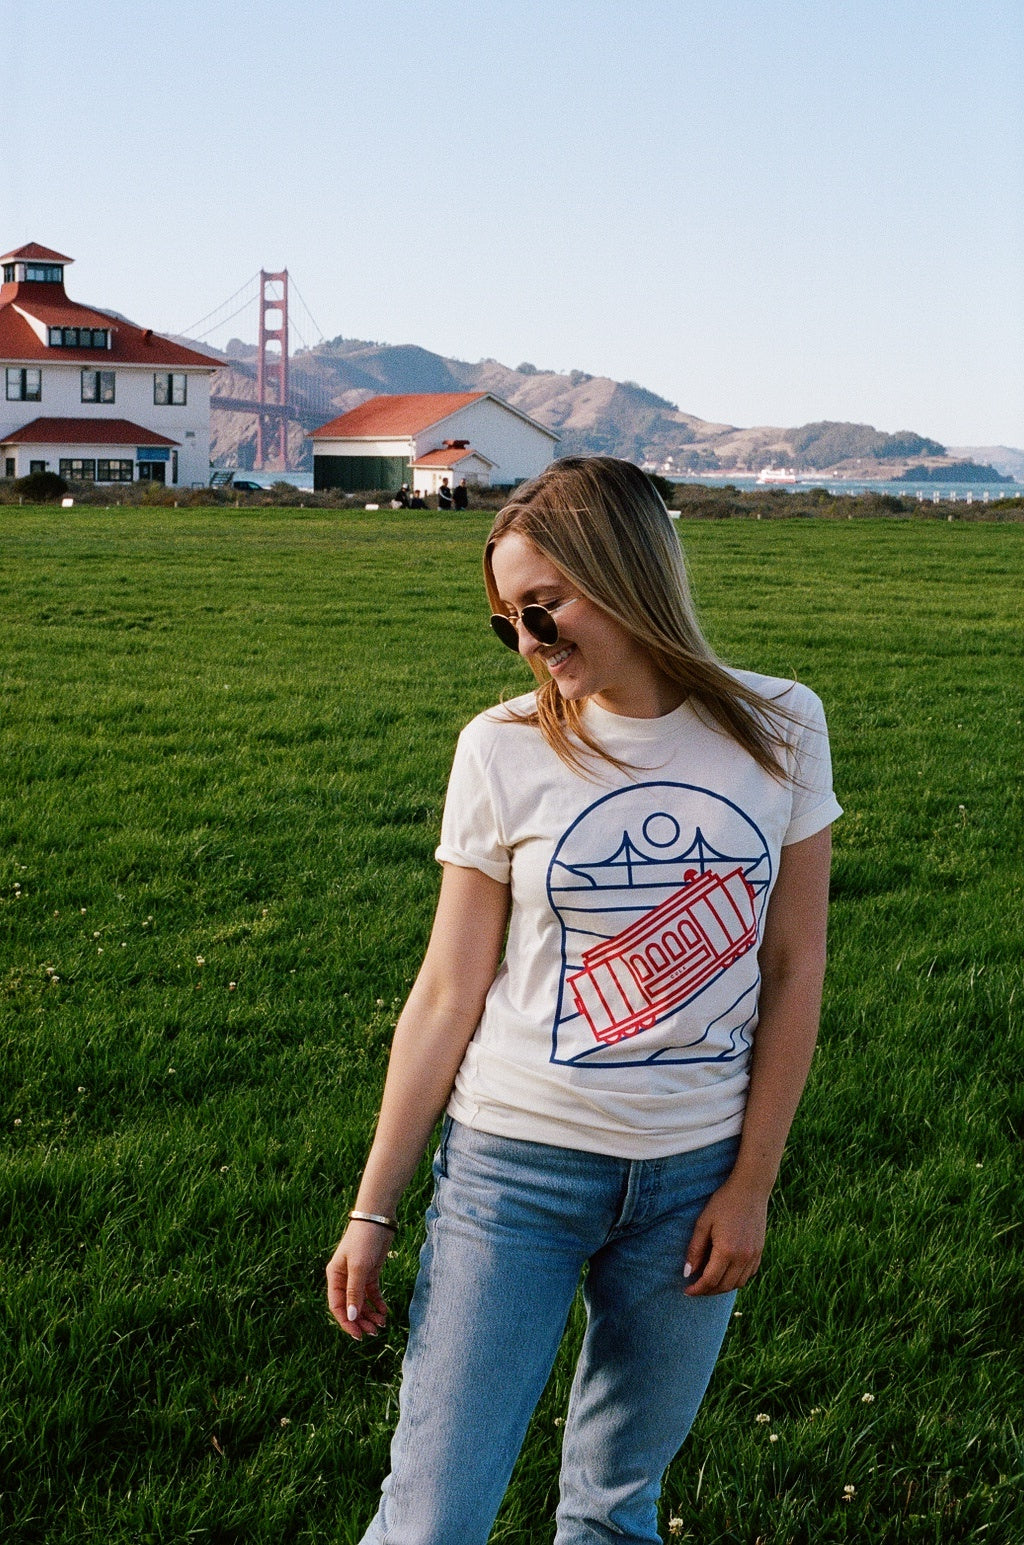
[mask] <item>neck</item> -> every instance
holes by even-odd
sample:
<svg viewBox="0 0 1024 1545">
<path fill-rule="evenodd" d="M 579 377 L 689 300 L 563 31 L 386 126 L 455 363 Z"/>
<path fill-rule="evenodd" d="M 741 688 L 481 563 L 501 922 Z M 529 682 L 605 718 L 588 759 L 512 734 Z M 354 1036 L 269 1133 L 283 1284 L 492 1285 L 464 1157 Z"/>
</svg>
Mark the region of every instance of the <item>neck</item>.
<svg viewBox="0 0 1024 1545">
<path fill-rule="evenodd" d="M 592 701 L 607 712 L 628 718 L 651 719 L 662 717 L 678 708 L 688 695 L 676 682 L 658 672 L 654 672 L 646 679 L 642 678 L 593 694 Z"/>
</svg>

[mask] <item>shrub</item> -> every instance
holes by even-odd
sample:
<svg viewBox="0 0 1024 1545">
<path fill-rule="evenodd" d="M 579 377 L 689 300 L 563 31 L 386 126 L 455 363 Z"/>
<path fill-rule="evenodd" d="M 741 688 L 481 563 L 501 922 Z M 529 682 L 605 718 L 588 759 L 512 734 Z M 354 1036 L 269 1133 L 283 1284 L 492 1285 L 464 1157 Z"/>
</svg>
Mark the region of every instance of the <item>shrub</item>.
<svg viewBox="0 0 1024 1545">
<path fill-rule="evenodd" d="M 15 493 L 29 502 L 46 503 L 55 501 L 68 493 L 68 483 L 57 474 L 51 471 L 37 471 L 17 480 L 14 486 Z"/>
</svg>

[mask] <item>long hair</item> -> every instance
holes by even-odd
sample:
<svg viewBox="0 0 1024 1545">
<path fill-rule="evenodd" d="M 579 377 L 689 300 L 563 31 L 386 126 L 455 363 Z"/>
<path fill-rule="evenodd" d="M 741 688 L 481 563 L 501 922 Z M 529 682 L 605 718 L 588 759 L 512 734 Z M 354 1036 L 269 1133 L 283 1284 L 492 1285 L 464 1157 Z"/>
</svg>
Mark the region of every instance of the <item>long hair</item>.
<svg viewBox="0 0 1024 1545">
<path fill-rule="evenodd" d="M 494 520 L 484 553 L 484 578 L 492 612 L 502 609 L 492 569 L 493 548 L 503 536 L 517 532 L 560 570 L 579 592 L 623 627 L 644 648 L 656 666 L 712 724 L 734 740 L 774 777 L 786 778 L 783 729 L 796 716 L 737 680 L 715 655 L 697 620 L 681 548 L 668 511 L 650 479 L 633 463 L 606 456 L 562 458 L 536 478 L 518 487 Z M 583 748 L 621 768 L 628 765 L 603 750 L 584 728 L 581 703 L 565 700 L 538 658 L 528 660 L 539 683 L 535 710 L 514 717 L 536 725 L 561 760 L 578 772 L 588 773 Z"/>
</svg>

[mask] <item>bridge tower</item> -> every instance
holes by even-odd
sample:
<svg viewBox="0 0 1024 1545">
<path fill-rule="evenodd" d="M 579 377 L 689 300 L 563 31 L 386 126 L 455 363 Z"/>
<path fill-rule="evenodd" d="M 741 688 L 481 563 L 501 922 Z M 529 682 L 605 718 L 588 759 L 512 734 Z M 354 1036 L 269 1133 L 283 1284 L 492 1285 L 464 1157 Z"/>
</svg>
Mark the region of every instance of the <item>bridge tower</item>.
<svg viewBox="0 0 1024 1545">
<path fill-rule="evenodd" d="M 287 426 L 289 345 L 288 338 L 288 270 L 275 273 L 261 270 L 260 281 L 257 377 L 258 401 L 256 467 L 266 469 L 268 454 L 277 464 L 274 470 L 287 471 Z M 262 411 L 275 408 L 279 411 Z"/>
</svg>

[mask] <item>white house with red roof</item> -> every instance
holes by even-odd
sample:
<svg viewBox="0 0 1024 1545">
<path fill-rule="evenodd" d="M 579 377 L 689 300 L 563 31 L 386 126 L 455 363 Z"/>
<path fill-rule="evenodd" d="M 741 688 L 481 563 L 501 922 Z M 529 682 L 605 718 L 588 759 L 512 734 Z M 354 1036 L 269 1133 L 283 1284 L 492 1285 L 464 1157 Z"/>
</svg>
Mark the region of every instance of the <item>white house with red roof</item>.
<svg viewBox="0 0 1024 1545">
<path fill-rule="evenodd" d="M 445 476 L 453 486 L 456 482 L 510 484 L 538 475 L 552 460 L 559 435 L 490 392 L 377 395 L 312 432 L 314 455 L 314 485 L 315 489 L 374 490 L 397 489 L 404 483 L 428 493 L 435 492 Z"/>
<path fill-rule="evenodd" d="M 0 403 L 0 471 L 6 477 L 21 477 L 33 471 L 54 471 L 70 482 L 124 483 L 138 480 L 206 486 L 209 476 L 209 378 L 222 362 L 127 322 L 115 314 L 70 301 L 64 289 L 64 267 L 74 260 L 34 242 L 0 257 L 0 370 L 5 388 Z"/>
</svg>

